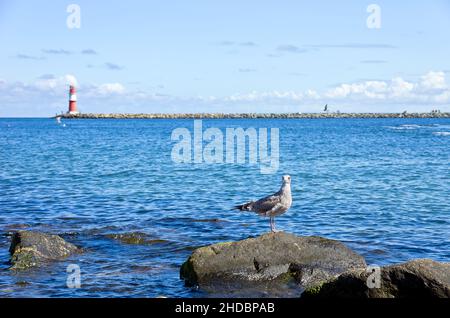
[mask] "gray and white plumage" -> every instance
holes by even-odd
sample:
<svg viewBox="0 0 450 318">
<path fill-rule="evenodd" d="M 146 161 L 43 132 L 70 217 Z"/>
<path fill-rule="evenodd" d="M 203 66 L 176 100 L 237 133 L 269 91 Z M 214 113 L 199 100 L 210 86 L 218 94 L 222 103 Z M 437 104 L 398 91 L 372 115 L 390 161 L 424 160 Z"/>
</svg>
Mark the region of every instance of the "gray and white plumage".
<svg viewBox="0 0 450 318">
<path fill-rule="evenodd" d="M 235 208 L 241 211 L 245 211 L 254 212 L 261 216 L 269 217 L 270 221 L 271 231 L 275 233 L 275 228 L 274 217 L 278 216 L 285 213 L 292 205 L 291 186 L 291 178 L 288 174 L 282 177 L 282 183 L 281 187 L 279 191 L 273 194 L 263 198 L 256 201 L 252 201 L 239 205 L 235 206 Z"/>
</svg>

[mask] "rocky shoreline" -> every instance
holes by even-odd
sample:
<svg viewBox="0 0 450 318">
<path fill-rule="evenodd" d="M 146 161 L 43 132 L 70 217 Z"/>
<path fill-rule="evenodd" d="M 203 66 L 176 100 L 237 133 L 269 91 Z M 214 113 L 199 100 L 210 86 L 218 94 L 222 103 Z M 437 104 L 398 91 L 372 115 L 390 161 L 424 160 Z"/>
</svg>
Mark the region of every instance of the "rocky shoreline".
<svg viewBox="0 0 450 318">
<path fill-rule="evenodd" d="M 380 118 L 450 118 L 450 112 L 409 113 L 408 112 L 398 113 L 339 113 L 335 112 L 331 113 L 323 112 L 325 113 L 189 113 L 165 114 L 161 113 L 149 114 L 104 114 L 96 113 L 65 114 L 54 116 L 66 119 L 314 119 L 337 118 L 367 118 L 371 119 Z"/>
<path fill-rule="evenodd" d="M 363 257 L 348 248 L 340 242 L 320 237 L 300 237 L 288 233 L 281 232 L 277 233 L 270 233 L 236 242 L 220 243 L 196 249 L 185 263 L 181 266 L 180 275 L 189 286 L 197 285 L 210 287 L 225 282 L 229 285 L 255 282 L 278 280 L 287 282 L 291 280 L 304 287 L 311 287 L 347 271 L 366 268 L 366 264 Z"/>
<path fill-rule="evenodd" d="M 281 284 L 296 284 L 302 289 L 298 296 L 304 299 L 327 298 L 350 298 L 354 299 L 373 298 L 450 298 L 450 263 L 441 263 L 426 259 L 411 260 L 405 263 L 379 267 L 367 266 L 363 257 L 350 249 L 340 242 L 320 237 L 301 237 L 286 233 L 270 233 L 236 242 L 220 243 L 196 249 L 180 269 L 180 277 L 189 285 L 194 285 L 207 290 L 225 287 L 229 290 L 255 285 L 260 287 L 262 282 L 277 281 Z"/>
<path fill-rule="evenodd" d="M 304 299 L 327 298 L 450 298 L 450 263 L 443 263 L 422 259 L 376 268 L 368 267 L 363 257 L 338 241 L 316 236 L 304 237 L 282 232 L 265 234 L 239 241 L 213 244 L 195 249 L 190 256 L 180 268 L 180 277 L 188 287 L 194 286 L 211 293 L 223 292 L 223 296 L 244 289 L 254 291 L 263 291 L 265 296 L 278 297 L 277 292 L 286 290 L 287 285 L 295 292 L 291 296 Z M 62 261 L 68 257 L 84 253 L 84 249 L 67 242 L 59 236 L 34 231 L 20 230 L 12 234 L 10 250 L 10 271 L 28 271 L 38 267 L 48 266 L 52 262 Z M 111 239 L 118 240 L 126 244 L 154 244 L 138 233 L 109 235 Z"/>
<path fill-rule="evenodd" d="M 438 298 L 450 298 L 450 263 L 442 263 L 427 259 L 418 259 L 404 263 L 380 267 L 378 282 L 374 272 L 363 270 L 350 271 L 340 275 L 336 278 L 329 280 L 307 289 L 301 295 L 301 299 L 315 299 L 344 298 L 348 299 L 377 298 L 413 298 L 417 299 Z"/>
</svg>

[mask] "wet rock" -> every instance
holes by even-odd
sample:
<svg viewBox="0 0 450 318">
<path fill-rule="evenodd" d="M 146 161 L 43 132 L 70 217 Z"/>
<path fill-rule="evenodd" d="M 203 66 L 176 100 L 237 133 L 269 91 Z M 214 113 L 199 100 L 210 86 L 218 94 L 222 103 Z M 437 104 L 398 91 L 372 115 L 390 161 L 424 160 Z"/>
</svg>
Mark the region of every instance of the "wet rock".
<svg viewBox="0 0 450 318">
<path fill-rule="evenodd" d="M 204 223 L 215 223 L 226 222 L 225 220 L 221 220 L 217 218 L 212 218 L 214 219 L 194 219 L 190 220 L 193 222 Z"/>
<path fill-rule="evenodd" d="M 211 286 L 211 284 L 227 284 L 232 281 L 239 282 L 260 282 L 276 280 L 287 281 L 293 279 L 302 286 L 308 287 L 336 276 L 351 269 L 365 268 L 366 264 L 363 257 L 352 251 L 340 242 L 319 237 L 299 237 L 292 234 L 282 232 L 278 233 L 269 233 L 258 237 L 236 242 L 221 243 L 196 249 L 185 263 L 181 266 L 180 275 L 185 281 L 187 285 Z"/>
<path fill-rule="evenodd" d="M 13 234 L 9 251 L 11 255 L 10 263 L 12 264 L 11 269 L 26 269 L 32 267 L 39 266 L 49 261 L 61 260 L 75 253 L 81 252 L 81 250 L 74 245 L 65 241 L 60 236 L 31 231 L 18 231 Z"/>
<path fill-rule="evenodd" d="M 6 226 L 5 229 L 8 231 L 23 229 L 29 228 L 31 226 L 28 224 L 18 223 L 20 224 L 11 224 Z"/>
<path fill-rule="evenodd" d="M 130 265 L 130 269 L 133 273 L 134 272 L 142 273 L 149 272 L 155 269 L 156 268 L 152 266 L 142 265 L 132 265 L 131 267 Z"/>
<path fill-rule="evenodd" d="M 108 234 L 105 236 L 111 239 L 120 241 L 121 243 L 133 245 L 147 245 L 158 244 L 167 243 L 167 241 L 166 240 L 158 239 L 153 239 L 149 238 L 147 234 L 140 232 L 132 232 L 128 233 L 112 234 Z"/>
<path fill-rule="evenodd" d="M 372 273 L 364 271 L 354 271 L 342 274 L 337 278 L 326 283 L 309 288 L 302 294 L 302 298 L 306 299 L 315 298 L 450 298 L 450 263 L 441 263 L 426 259 L 410 261 L 406 263 L 382 267 L 379 287 L 374 284 Z M 375 287 L 380 288 L 369 288 L 368 286 Z"/>
</svg>

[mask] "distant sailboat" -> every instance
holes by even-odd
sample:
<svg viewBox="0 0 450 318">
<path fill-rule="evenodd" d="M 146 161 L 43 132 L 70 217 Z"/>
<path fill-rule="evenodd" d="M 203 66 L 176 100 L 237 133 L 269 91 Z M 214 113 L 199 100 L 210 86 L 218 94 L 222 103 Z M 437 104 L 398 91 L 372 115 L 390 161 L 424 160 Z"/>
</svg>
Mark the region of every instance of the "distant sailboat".
<svg viewBox="0 0 450 318">
<path fill-rule="evenodd" d="M 56 117 L 56 120 L 57 124 L 61 124 L 62 122 L 61 121 L 61 117 Z"/>
</svg>

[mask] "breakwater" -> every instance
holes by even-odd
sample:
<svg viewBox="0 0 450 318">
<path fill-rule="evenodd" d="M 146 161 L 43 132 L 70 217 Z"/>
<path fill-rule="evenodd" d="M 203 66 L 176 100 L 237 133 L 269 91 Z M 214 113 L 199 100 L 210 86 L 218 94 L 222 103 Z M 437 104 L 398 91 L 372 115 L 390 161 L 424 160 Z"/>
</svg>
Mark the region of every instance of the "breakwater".
<svg viewBox="0 0 450 318">
<path fill-rule="evenodd" d="M 327 113 L 322 113 L 182 113 L 166 114 L 162 113 L 146 114 L 111 114 L 91 113 L 69 114 L 65 114 L 54 116 L 68 119 L 253 119 L 251 118 L 260 119 L 311 119 L 334 118 L 450 118 L 450 112 L 409 113 L 405 112 L 401 113 Z"/>
</svg>

